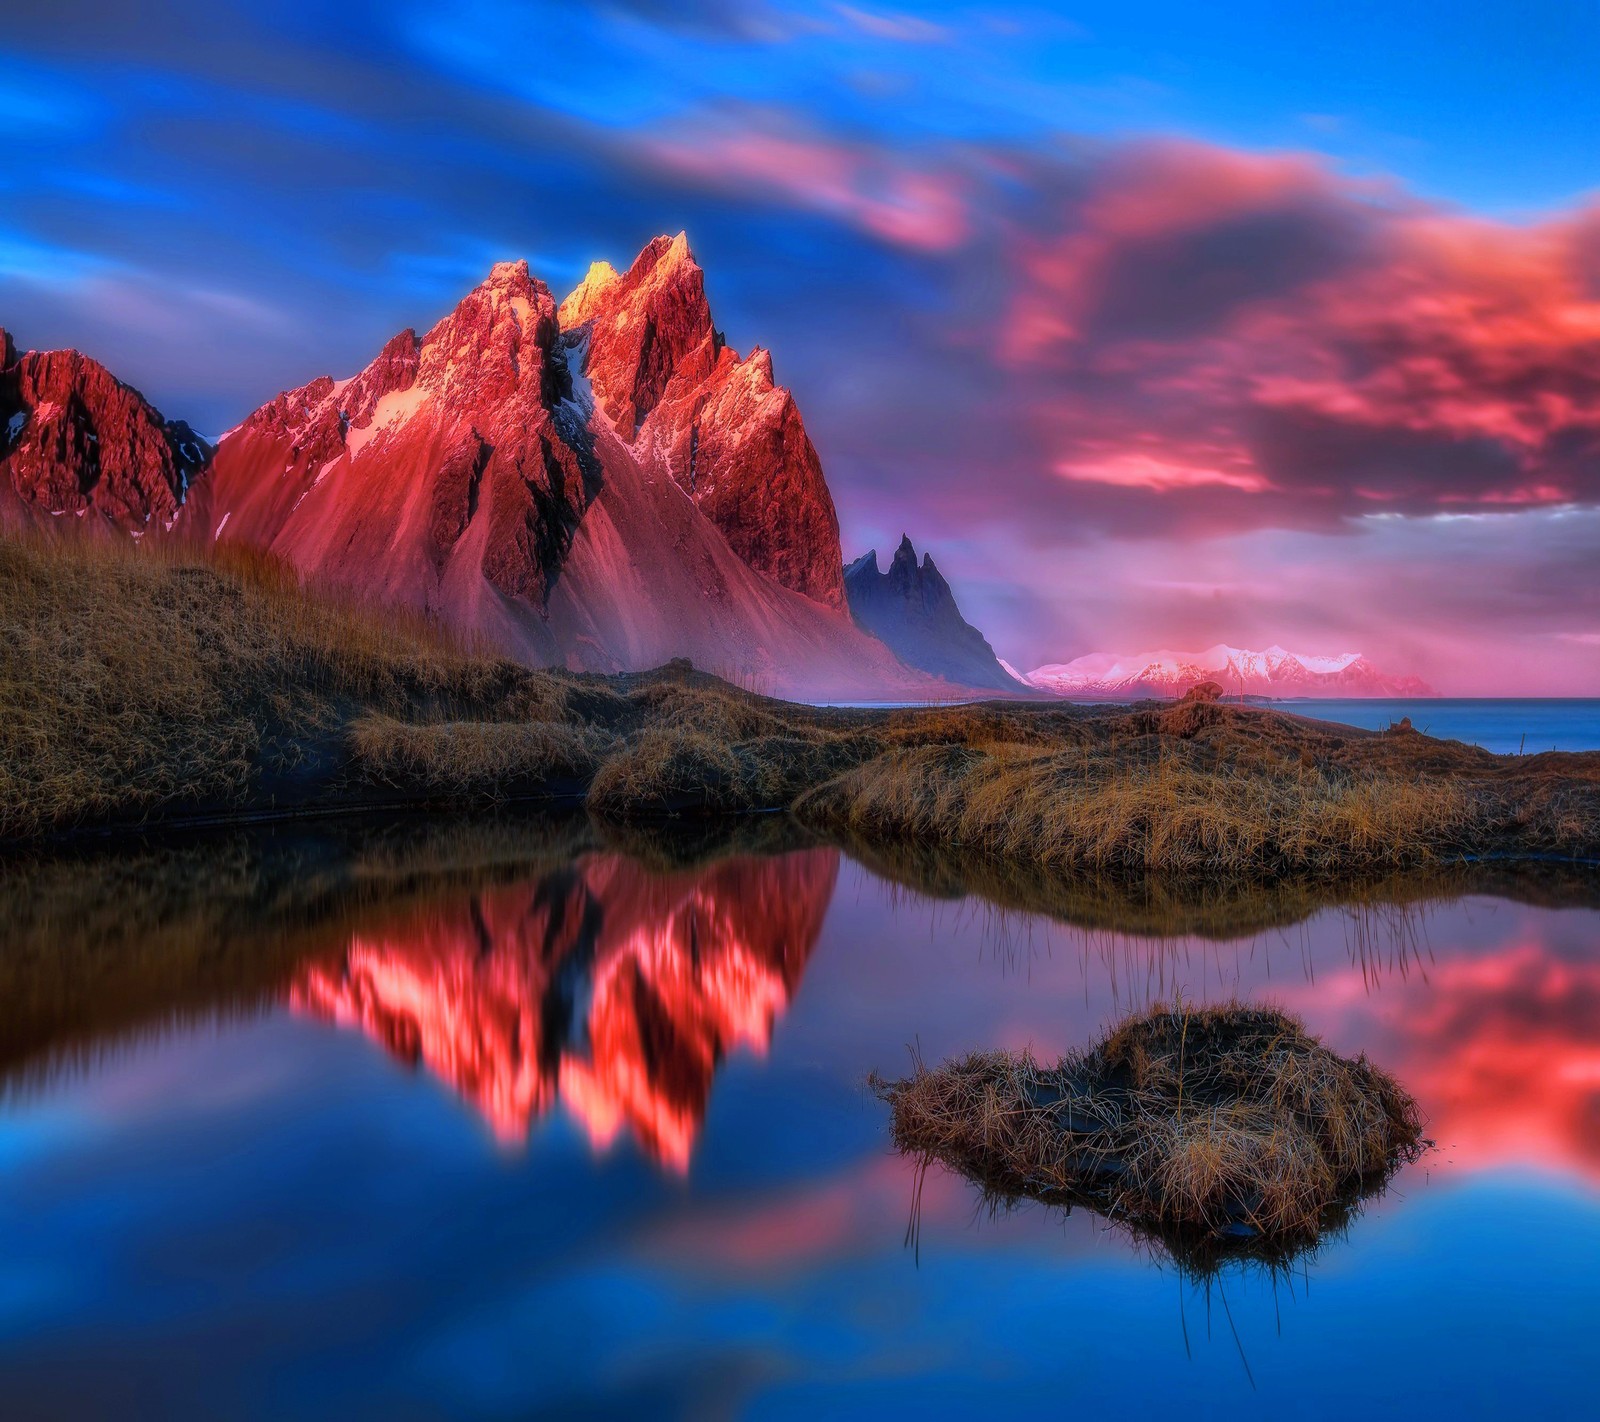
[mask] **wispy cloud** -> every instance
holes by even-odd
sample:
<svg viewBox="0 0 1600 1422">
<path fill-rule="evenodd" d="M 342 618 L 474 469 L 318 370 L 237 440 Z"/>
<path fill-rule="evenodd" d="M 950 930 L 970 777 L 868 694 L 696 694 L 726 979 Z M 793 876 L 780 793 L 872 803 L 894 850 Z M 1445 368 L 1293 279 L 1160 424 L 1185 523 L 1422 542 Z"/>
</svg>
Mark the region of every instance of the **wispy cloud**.
<svg viewBox="0 0 1600 1422">
<path fill-rule="evenodd" d="M 949 42 L 953 33 L 949 26 L 909 13 L 868 9 L 846 4 L 834 4 L 833 9 L 844 21 L 863 33 L 874 38 L 899 43 L 927 44 Z"/>
<path fill-rule="evenodd" d="M 961 245 L 968 233 L 966 194 L 963 180 L 949 168 L 922 167 L 872 147 L 774 127 L 761 129 L 759 116 L 730 113 L 710 123 L 703 118 L 661 136 L 641 140 L 648 154 L 683 178 L 717 190 L 797 205 L 847 223 L 891 244 L 919 250 L 944 251 Z"/>
</svg>

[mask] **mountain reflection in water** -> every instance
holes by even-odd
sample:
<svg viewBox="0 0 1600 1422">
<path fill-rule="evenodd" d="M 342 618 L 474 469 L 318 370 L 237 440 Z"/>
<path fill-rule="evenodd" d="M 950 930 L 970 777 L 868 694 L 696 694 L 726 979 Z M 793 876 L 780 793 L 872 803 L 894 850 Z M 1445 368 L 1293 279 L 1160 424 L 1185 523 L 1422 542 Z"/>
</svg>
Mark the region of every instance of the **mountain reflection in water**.
<svg viewBox="0 0 1600 1422">
<path fill-rule="evenodd" d="M 288 990 L 292 1006 L 367 1032 L 400 1059 L 423 1064 L 481 1110 L 500 1139 L 516 1141 L 559 1100 L 602 1148 L 628 1127 L 652 1156 L 682 1172 L 707 1107 L 714 1072 L 725 1054 L 737 1047 L 764 1053 L 817 940 L 838 874 L 838 851 L 815 848 L 769 859 L 735 858 L 701 869 L 655 873 L 621 854 L 592 852 L 532 882 L 481 893 L 460 904 L 426 910 L 380 933 L 355 932 L 339 960 L 309 965 Z"/>
<path fill-rule="evenodd" d="M 586 820 L 505 819 L 310 824 L 0 863 L 0 1393 L 11 1416 L 149 1414 L 196 1417 L 938 1415 L 1112 1407 L 1134 1414 L 1299 1415 L 1336 1422 L 1388 1398 L 1453 1419 L 1592 1412 L 1593 1276 L 1600 1260 L 1600 883 L 1592 869 L 1461 869 L 1361 886 L 1119 884 L 992 874 L 979 859 L 820 850 L 779 819 L 635 839 Z M 1292 1279 L 1231 1269 L 1204 1300 L 1084 1210 L 1066 1219 L 1033 1206 L 990 1219 L 964 1178 L 930 1170 L 920 1193 L 921 1252 L 903 1246 L 917 1171 L 889 1150 L 887 1112 L 862 1089 L 868 1074 L 1000 1046 L 1052 1060 L 1126 1015 L 1178 997 L 1280 1003 L 1344 1056 L 1365 1052 L 1417 1095 L 1439 1147 Z"/>
</svg>

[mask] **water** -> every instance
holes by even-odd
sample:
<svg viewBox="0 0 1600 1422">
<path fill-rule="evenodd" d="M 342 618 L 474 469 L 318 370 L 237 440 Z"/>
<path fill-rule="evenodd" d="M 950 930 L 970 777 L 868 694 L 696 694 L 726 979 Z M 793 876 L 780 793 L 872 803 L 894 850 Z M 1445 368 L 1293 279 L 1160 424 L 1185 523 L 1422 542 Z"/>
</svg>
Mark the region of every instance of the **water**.
<svg viewBox="0 0 1600 1422">
<path fill-rule="evenodd" d="M 0 874 L 0 1391 L 7 1416 L 942 1416 L 1098 1409 L 1189 1417 L 1594 1415 L 1592 1348 L 1600 1294 L 1600 890 L 1592 873 L 1439 881 L 1363 911 L 1260 898 L 1190 907 L 1080 896 L 1071 922 L 920 896 L 824 848 L 693 863 L 690 850 L 642 844 L 646 859 L 588 849 L 581 828 L 529 826 L 366 838 L 264 836 Z M 1080 1211 L 1067 1218 L 1034 1206 L 991 1219 L 962 1180 L 929 1174 L 916 1251 L 904 1244 L 915 1171 L 887 1149 L 885 1110 L 862 1086 L 867 1073 L 989 1045 L 1061 1052 L 1117 1016 L 1181 991 L 1187 999 L 1271 998 L 1303 1016 L 1337 1051 L 1367 1051 L 1419 1095 L 1440 1147 L 1292 1276 L 1230 1271 L 1206 1290 Z"/>
<path fill-rule="evenodd" d="M 1554 750 L 1571 752 L 1600 749 L 1600 698 L 1537 699 L 1438 698 L 1384 699 L 1299 699 L 1264 703 L 1281 710 L 1378 731 L 1408 716 L 1417 730 L 1438 738 L 1457 740 L 1500 754 L 1536 753 Z"/>
<path fill-rule="evenodd" d="M 1566 752 L 1600 750 L 1600 698 L 1299 698 L 1251 703 L 1371 730 L 1381 730 L 1407 716 L 1417 729 L 1435 737 L 1462 741 L 1499 754 L 1533 754 L 1554 750 Z M 846 702 L 838 705 L 879 708 L 927 704 L 907 702 Z"/>
</svg>

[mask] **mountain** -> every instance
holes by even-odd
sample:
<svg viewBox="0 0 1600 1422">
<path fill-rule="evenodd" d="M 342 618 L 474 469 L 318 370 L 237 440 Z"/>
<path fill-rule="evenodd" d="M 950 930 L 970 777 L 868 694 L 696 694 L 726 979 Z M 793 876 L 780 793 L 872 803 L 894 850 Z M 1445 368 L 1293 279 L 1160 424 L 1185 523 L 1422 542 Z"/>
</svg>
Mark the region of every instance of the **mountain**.
<svg viewBox="0 0 1600 1422">
<path fill-rule="evenodd" d="M 844 604 L 837 516 L 819 462 L 789 392 L 774 384 L 770 355 L 758 349 L 741 360 L 714 328 L 699 269 L 683 236 L 653 240 L 624 274 L 599 263 L 561 305 L 522 262 L 501 264 L 425 335 L 402 331 L 353 379 L 319 378 L 266 404 L 221 439 L 208 470 L 192 484 L 177 521 L 180 533 L 203 542 L 238 540 L 275 551 L 307 575 L 385 603 L 421 609 L 526 661 L 597 671 L 641 670 L 679 656 L 755 689 L 782 695 L 854 697 L 927 693 L 933 685 L 852 623 Z"/>
<path fill-rule="evenodd" d="M 879 569 L 876 549 L 868 552 L 844 569 L 844 587 L 851 615 L 859 626 L 888 645 L 903 662 L 961 685 L 1014 692 L 1024 688 L 1006 671 L 981 633 L 963 619 L 951 590 L 928 553 L 918 565 L 916 550 L 904 534 L 886 573 Z"/>
<path fill-rule="evenodd" d="M 90 527 L 110 526 L 139 537 L 152 528 L 163 531 L 178 512 L 188 485 L 209 460 L 211 448 L 184 423 L 167 421 L 136 391 L 116 379 L 103 365 L 74 351 L 17 353 L 10 335 L 0 328 L 0 526 L 41 523 L 47 516 L 93 518 Z"/>
<path fill-rule="evenodd" d="M 717 1067 L 736 1048 L 764 1053 L 817 941 L 838 875 L 838 852 L 819 848 L 771 858 L 736 857 L 676 873 L 650 873 L 621 855 L 590 854 L 532 884 L 489 890 L 397 925 L 391 932 L 354 935 L 335 959 L 309 965 L 290 988 L 290 1005 L 318 1017 L 362 1029 L 403 1060 L 424 1065 L 482 1112 L 499 1139 L 518 1142 L 559 1102 L 600 1148 L 627 1128 L 653 1158 L 684 1172 L 706 1111 Z"/>
<path fill-rule="evenodd" d="M 1193 686 L 1212 680 L 1222 685 L 1226 696 L 1252 695 L 1278 697 L 1423 697 L 1436 695 L 1420 678 L 1385 674 L 1359 653 L 1324 656 L 1292 653 L 1277 645 L 1257 653 L 1220 644 L 1198 653 L 1159 651 L 1125 656 L 1102 653 L 1088 655 L 1067 663 L 1042 666 L 1027 675 L 1030 684 L 1069 698 L 1121 700 L 1181 696 Z"/>
</svg>

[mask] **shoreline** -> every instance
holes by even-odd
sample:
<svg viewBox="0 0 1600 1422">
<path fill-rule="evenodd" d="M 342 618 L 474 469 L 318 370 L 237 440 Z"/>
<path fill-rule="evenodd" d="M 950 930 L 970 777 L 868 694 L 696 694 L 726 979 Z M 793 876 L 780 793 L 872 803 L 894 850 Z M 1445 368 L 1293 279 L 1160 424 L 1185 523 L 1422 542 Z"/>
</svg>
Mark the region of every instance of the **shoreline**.
<svg viewBox="0 0 1600 1422">
<path fill-rule="evenodd" d="M 1181 701 L 1112 706 L 999 698 L 904 708 L 853 708 L 774 701 L 676 661 L 648 672 L 605 675 L 534 669 L 463 647 L 435 625 L 304 588 L 291 570 L 266 554 L 236 551 L 224 557 L 0 539 L 0 594 L 10 634 L 0 649 L 0 849 L 173 826 L 212 829 L 380 812 L 403 815 L 520 804 L 586 808 L 601 820 L 646 823 L 788 815 L 830 841 L 893 854 L 896 845 L 931 846 L 1031 873 L 1195 876 L 1266 882 L 1309 875 L 1358 876 L 1490 856 L 1600 860 L 1600 751 L 1505 756 L 1426 736 L 1404 723 L 1379 731 L 1192 693 Z"/>
</svg>

